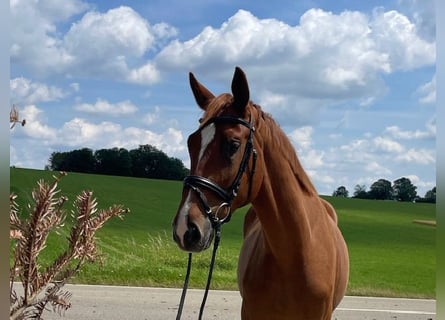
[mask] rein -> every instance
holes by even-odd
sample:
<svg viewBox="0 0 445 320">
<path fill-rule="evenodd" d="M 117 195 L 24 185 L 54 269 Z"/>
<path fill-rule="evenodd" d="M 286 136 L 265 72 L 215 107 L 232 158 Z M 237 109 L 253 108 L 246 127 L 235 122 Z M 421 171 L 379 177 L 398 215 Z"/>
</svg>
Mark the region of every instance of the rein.
<svg viewBox="0 0 445 320">
<path fill-rule="evenodd" d="M 184 178 L 184 188 L 189 188 L 195 192 L 198 197 L 206 215 L 210 221 L 215 234 L 213 249 L 205 291 L 201 305 L 198 319 L 201 320 L 205 306 L 210 286 L 217 253 L 221 237 L 221 228 L 222 224 L 229 222 L 232 214 L 231 206 L 233 199 L 237 196 L 240 186 L 243 173 L 247 170 L 248 164 L 251 154 L 253 158 L 252 168 L 250 172 L 248 198 L 250 198 L 253 176 L 255 172 L 256 165 L 257 153 L 253 145 L 253 136 L 255 129 L 251 120 L 248 122 L 242 119 L 230 116 L 218 116 L 208 120 L 201 128 L 201 129 L 212 123 L 223 123 L 241 124 L 249 129 L 249 135 L 239 169 L 229 189 L 225 189 L 209 179 L 201 176 L 191 175 Z M 184 304 L 190 276 L 192 261 L 192 254 L 190 251 L 188 258 L 187 270 L 178 310 L 176 320 L 180 320 Z M 214 213 L 210 206 L 206 197 L 200 188 L 205 188 L 217 194 L 223 200 Z M 226 207 L 228 211 L 224 217 L 220 218 L 218 214 L 221 209 Z"/>
</svg>

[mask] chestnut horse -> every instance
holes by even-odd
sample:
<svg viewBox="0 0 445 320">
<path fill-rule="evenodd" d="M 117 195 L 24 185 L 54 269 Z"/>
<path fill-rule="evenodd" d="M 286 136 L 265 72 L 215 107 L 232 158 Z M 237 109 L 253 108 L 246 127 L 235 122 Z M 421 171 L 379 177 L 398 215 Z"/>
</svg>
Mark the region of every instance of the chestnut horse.
<svg viewBox="0 0 445 320">
<path fill-rule="evenodd" d="M 190 252 L 198 252 L 208 248 L 214 238 L 214 222 L 227 222 L 231 212 L 247 204 L 252 204 L 245 218 L 243 244 L 239 258 L 238 271 L 238 282 L 242 298 L 242 319 L 275 319 L 330 320 L 334 310 L 345 294 L 349 273 L 349 260 L 347 246 L 337 224 L 337 216 L 332 206 L 319 197 L 308 176 L 303 169 L 288 138 L 269 114 L 250 101 L 248 83 L 244 72 L 236 67 L 232 82 L 232 94 L 226 93 L 216 97 L 190 74 L 190 85 L 197 103 L 204 113 L 197 131 L 189 136 L 188 145 L 191 162 L 191 175 L 185 178 L 182 199 L 173 222 L 173 236 L 180 248 Z"/>
</svg>

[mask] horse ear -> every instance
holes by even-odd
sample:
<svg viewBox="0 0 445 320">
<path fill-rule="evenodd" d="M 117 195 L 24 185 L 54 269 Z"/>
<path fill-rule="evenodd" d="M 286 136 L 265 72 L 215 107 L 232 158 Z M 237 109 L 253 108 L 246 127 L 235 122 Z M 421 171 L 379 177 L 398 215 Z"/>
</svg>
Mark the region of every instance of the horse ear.
<svg viewBox="0 0 445 320">
<path fill-rule="evenodd" d="M 234 103 L 235 107 L 239 109 L 243 114 L 249 101 L 250 97 L 249 89 L 247 79 L 245 74 L 240 67 L 236 67 L 233 78 L 231 87 L 234 98 Z"/>
<path fill-rule="evenodd" d="M 190 85 L 194 95 L 196 101 L 199 107 L 205 111 L 210 101 L 210 100 L 214 98 L 214 96 L 209 90 L 196 80 L 195 76 L 190 71 L 189 75 L 189 79 Z"/>
</svg>

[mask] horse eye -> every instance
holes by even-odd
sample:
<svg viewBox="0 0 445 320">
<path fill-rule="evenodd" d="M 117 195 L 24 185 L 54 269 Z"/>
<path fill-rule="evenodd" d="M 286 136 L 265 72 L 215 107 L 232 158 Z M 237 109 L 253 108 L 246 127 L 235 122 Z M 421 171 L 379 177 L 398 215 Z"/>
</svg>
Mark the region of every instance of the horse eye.
<svg viewBox="0 0 445 320">
<path fill-rule="evenodd" d="M 203 119 L 204 118 L 201 118 L 198 120 L 200 124 L 202 123 Z"/>
<path fill-rule="evenodd" d="M 240 146 L 240 142 L 236 140 L 231 140 L 230 142 L 229 140 L 228 153 L 230 157 L 234 155 L 238 150 Z"/>
</svg>

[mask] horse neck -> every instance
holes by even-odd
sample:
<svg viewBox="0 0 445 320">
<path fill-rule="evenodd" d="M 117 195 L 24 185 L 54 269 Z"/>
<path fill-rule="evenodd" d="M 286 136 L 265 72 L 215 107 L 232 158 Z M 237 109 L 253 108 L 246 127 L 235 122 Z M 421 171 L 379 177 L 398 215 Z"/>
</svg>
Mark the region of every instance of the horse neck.
<svg viewBox="0 0 445 320">
<path fill-rule="evenodd" d="M 286 246 L 291 246 L 296 251 L 307 243 L 307 239 L 311 237 L 311 227 L 323 210 L 322 205 L 316 191 L 309 178 L 303 169 L 290 142 L 284 133 L 273 121 L 272 123 L 276 127 L 263 127 L 262 138 L 262 149 L 264 174 L 261 186 L 257 195 L 252 202 L 263 229 L 266 241 L 272 252 L 287 254 Z"/>
</svg>

